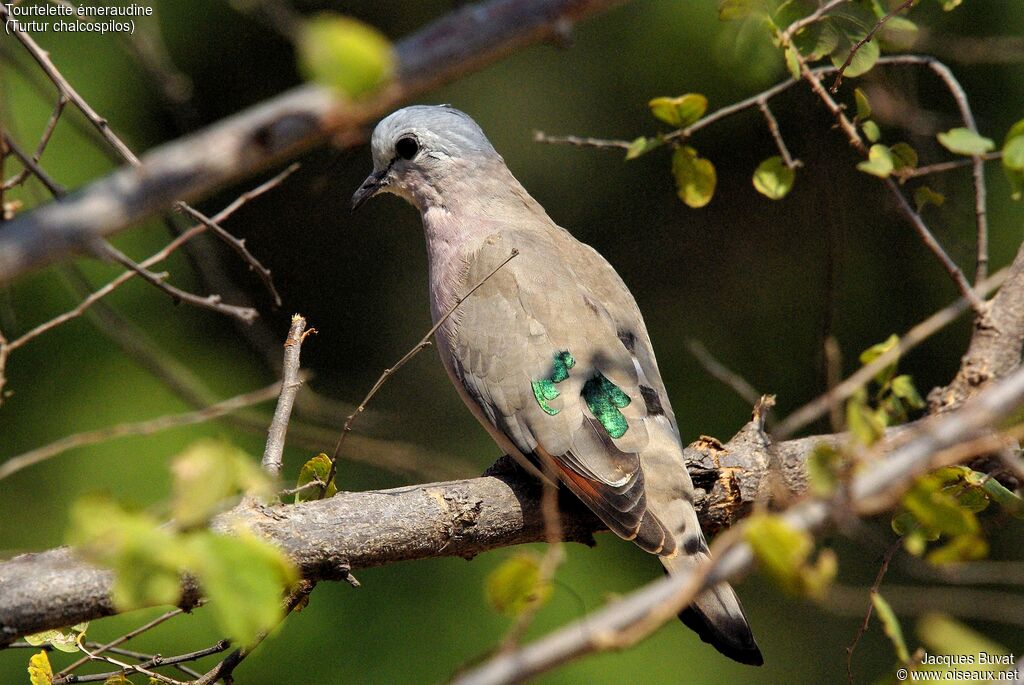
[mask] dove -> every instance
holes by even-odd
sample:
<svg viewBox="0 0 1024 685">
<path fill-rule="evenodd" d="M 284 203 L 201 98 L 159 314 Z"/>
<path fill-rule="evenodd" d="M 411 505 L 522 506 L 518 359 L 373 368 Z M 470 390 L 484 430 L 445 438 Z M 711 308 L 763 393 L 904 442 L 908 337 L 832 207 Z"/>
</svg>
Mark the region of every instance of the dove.
<svg viewBox="0 0 1024 685">
<path fill-rule="evenodd" d="M 388 192 L 404 199 L 420 211 L 427 247 L 430 305 L 440 359 L 462 400 L 499 446 L 535 475 L 551 474 L 595 513 L 611 531 L 659 558 L 668 573 L 689 571 L 710 556 L 694 507 L 694 488 L 684 464 L 680 434 L 641 312 L 622 278 L 600 254 L 557 225 L 511 173 L 478 125 L 466 114 L 449 106 L 417 106 L 402 108 L 378 122 L 371 139 L 373 171 L 352 197 L 353 211 L 374 195 Z M 761 665 L 764 661 L 734 590 L 724 582 L 705 591 L 679 615 L 683 622 L 722 653 L 743 664 Z M 482 281 L 482 285 L 445 317 L 463 294 Z"/>
</svg>

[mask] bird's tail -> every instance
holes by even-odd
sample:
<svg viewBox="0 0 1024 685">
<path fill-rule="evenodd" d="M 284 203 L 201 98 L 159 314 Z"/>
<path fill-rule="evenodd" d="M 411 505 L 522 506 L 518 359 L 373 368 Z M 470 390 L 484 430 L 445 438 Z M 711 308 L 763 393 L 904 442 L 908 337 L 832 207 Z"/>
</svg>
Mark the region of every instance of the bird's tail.
<svg viewBox="0 0 1024 685">
<path fill-rule="evenodd" d="M 741 604 L 732 587 L 726 583 L 721 583 L 704 592 L 688 607 L 679 614 L 680 620 L 699 635 L 702 640 L 712 645 L 724 655 L 740 663 L 759 666 L 763 664 L 763 657 L 756 643 Z M 700 535 L 698 549 L 691 553 L 680 543 L 678 555 L 660 558 L 668 573 L 689 571 L 711 558 L 704 540 Z"/>
</svg>

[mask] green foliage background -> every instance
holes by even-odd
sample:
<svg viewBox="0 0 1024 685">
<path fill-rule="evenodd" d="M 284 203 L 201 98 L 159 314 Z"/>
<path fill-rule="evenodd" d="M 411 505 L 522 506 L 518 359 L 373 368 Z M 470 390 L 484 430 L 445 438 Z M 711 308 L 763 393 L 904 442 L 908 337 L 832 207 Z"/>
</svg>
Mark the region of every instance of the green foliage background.
<svg viewBox="0 0 1024 685">
<path fill-rule="evenodd" d="M 536 46 L 420 99 L 451 103 L 475 116 L 516 175 L 558 222 L 605 254 L 630 286 L 644 311 L 686 440 L 705 433 L 725 439 L 748 419 L 749 407 L 705 374 L 683 346 L 695 337 L 762 391 L 778 393 L 781 415 L 822 391 L 821 340 L 826 326 L 840 339 L 849 372 L 860 350 L 910 326 L 955 298 L 954 286 L 889 205 L 877 180 L 854 170 L 856 159 L 817 102 L 799 86 L 771 103 L 791 151 L 805 162 L 787 199 L 775 204 L 753 190 L 750 174 L 775 148 L 756 109 L 705 130 L 693 142 L 718 168 L 718 192 L 707 208 L 692 211 L 677 200 L 664 149 L 627 163 L 616 153 L 534 144 L 532 130 L 630 139 L 659 129 L 645 105 L 651 97 L 704 92 L 713 111 L 787 77 L 780 58 L 739 44 L 735 29 L 718 22 L 713 1 L 640 0 L 576 27 L 571 48 Z M 286 304 L 276 313 L 260 302 L 282 340 L 292 311 L 302 312 L 320 332 L 302 350 L 315 389 L 352 402 L 429 327 L 424 251 L 416 212 L 395 198 L 380 199 L 350 216 L 347 199 L 371 167 L 368 150 L 313 150 L 287 185 L 240 211 L 228 224 L 273 271 Z M 241 682 L 395 683 L 440 681 L 496 644 L 509 622 L 484 602 L 485 574 L 516 551 L 506 549 L 473 560 L 433 560 L 359 572 L 362 589 L 329 583 L 237 672 Z M 290 42 L 224 1 L 152 1 L 172 58 L 195 84 L 194 116 L 183 121 L 170 114 L 119 36 L 38 35 L 66 76 L 137 152 L 261 101 L 299 82 Z M 668 625 L 634 650 L 598 656 L 545 677 L 540 682 L 748 683 L 837 682 L 844 677 L 844 650 L 860 621 L 790 597 L 756 576 L 739 588 L 768 664 L 758 671 L 727 662 L 680 625 Z M 186 409 L 165 388 L 124 357 L 83 318 L 46 335 L 11 356 L 8 387 L 15 392 L 0 409 L 0 457 L 14 455 L 69 433 Z M 225 436 L 255 456 L 262 452 L 262 438 L 208 425 L 74 451 L 3 482 L 0 551 L 7 555 L 61 544 L 71 501 L 88 492 L 105 491 L 147 507 L 167 498 L 169 460 L 200 436 Z M 229 321 L 173 304 L 145 284 L 133 283 L 109 299 L 224 397 L 266 384 L 273 378 Z M 384 415 L 372 434 L 459 456 L 482 470 L 500 453 L 459 402 L 433 352 L 428 350 L 390 382 L 373 403 Z M 531 634 L 536 636 L 658 575 L 657 564 L 632 546 L 602 535 L 596 550 L 573 546 Z M 983 133 L 997 140 L 1024 112 L 1024 65 L 957 65 Z M 54 103 L 31 86 L 39 74 L 12 39 L 2 41 L 0 51 L 23 68 L 0 67 L 0 118 L 24 144 L 36 140 Z M 49 270 L 26 278 L 0 294 L 0 323 L 9 337 L 70 308 L 76 301 L 59 276 Z M 1024 16 L 1014 2 L 974 0 L 949 15 L 926 3 L 914 16 L 938 36 L 1024 35 Z M 950 199 L 925 215 L 959 264 L 973 264 L 973 202 L 967 170 L 936 177 L 931 185 Z M 297 2 L 302 13 L 331 8 L 357 16 L 396 40 L 452 8 L 446 2 L 364 2 Z M 72 189 L 114 168 L 66 114 L 42 161 L 56 179 Z M 970 333 L 965 320 L 922 346 L 900 365 L 923 391 L 951 379 Z M 998 164 L 988 166 L 993 265 L 1004 265 L 1021 241 L 1021 207 L 1010 202 Z M 958 125 L 952 103 L 930 75 L 902 67 L 875 76 L 921 104 L 943 130 Z M 131 643 L 161 654 L 198 649 L 220 638 L 202 609 Z M 842 581 L 867 587 L 876 572 L 883 544 L 837 541 Z M 892 648 L 875 625 L 858 647 L 859 680 L 891 671 Z M 338 474 L 341 490 L 380 488 L 413 482 L 367 465 L 344 461 Z M 156 224 L 118 236 L 116 244 L 136 257 L 150 254 L 166 242 L 165 228 Z M 157 612 L 141 612 L 92 624 L 91 638 L 113 637 Z M 1021 558 L 1019 523 L 993 535 L 994 558 Z M 0 653 L 0 682 L 24 682 L 28 652 Z M 934 140 L 883 128 L 893 141 L 907 138 L 927 162 L 947 158 Z M 1024 648 L 1019 627 L 975 624 L 1018 653 Z M 261 298 L 259 284 L 219 245 L 208 242 L 243 283 Z M 168 264 L 176 284 L 200 288 L 180 255 Z M 247 182 L 199 206 L 213 212 L 255 182 Z M 109 265 L 81 262 L 98 285 L 117 274 Z M 285 468 L 291 478 L 311 454 L 289 449 Z M 19 193 L 28 207 L 47 199 L 37 185 Z M 911 582 L 894 569 L 886 583 Z"/>
</svg>

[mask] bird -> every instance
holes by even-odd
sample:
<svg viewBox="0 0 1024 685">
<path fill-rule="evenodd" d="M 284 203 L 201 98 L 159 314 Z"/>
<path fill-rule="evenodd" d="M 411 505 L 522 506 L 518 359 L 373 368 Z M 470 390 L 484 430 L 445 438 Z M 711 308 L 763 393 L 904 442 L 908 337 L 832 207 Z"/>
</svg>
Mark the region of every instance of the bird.
<svg viewBox="0 0 1024 685">
<path fill-rule="evenodd" d="M 352 197 L 353 212 L 373 196 L 391 192 L 420 211 L 427 247 L 430 307 L 440 359 L 460 397 L 501 449 L 535 475 L 551 474 L 586 505 L 611 531 L 659 558 L 667 573 L 686 572 L 711 557 L 694 508 L 694 488 L 685 466 L 679 430 L 641 312 L 629 288 L 605 258 L 556 223 L 511 173 L 478 124 L 468 115 L 448 105 L 414 105 L 397 110 L 378 122 L 371 136 L 373 170 Z M 760 665 L 764 662 L 736 593 L 723 582 L 705 591 L 680 613 L 681 621 L 724 655 L 743 664 Z M 480 286 L 460 303 L 467 289 Z"/>
</svg>

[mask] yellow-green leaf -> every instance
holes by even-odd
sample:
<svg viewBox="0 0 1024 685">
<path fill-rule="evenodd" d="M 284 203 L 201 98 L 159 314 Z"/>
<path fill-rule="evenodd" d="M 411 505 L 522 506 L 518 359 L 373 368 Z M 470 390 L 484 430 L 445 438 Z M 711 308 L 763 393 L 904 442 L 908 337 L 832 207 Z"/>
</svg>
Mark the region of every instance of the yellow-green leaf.
<svg viewBox="0 0 1024 685">
<path fill-rule="evenodd" d="M 704 206 L 712 199 L 716 184 L 716 172 L 712 163 L 708 160 L 699 157 L 697 152 L 693 147 L 685 146 L 676 149 L 673 154 L 672 163 L 672 169 L 675 179 L 679 198 L 687 205 L 692 208 L 699 208 Z"/>
<path fill-rule="evenodd" d="M 758 192 L 772 200 L 782 199 L 792 188 L 795 178 L 795 171 L 786 165 L 780 156 L 773 156 L 763 161 L 755 170 L 752 181 L 755 188 Z"/>
<path fill-rule="evenodd" d="M 207 531 L 196 532 L 189 536 L 187 543 L 193 559 L 189 569 L 198 579 L 210 601 L 209 605 L 214 613 L 221 631 L 239 645 L 250 645 L 259 633 L 270 629 L 280 620 L 282 609 L 282 595 L 286 588 L 297 579 L 297 573 L 283 552 L 264 540 L 244 530 L 238 530 L 234 536 L 217 535 Z"/>
<path fill-rule="evenodd" d="M 946 615 L 934 613 L 926 614 L 918 620 L 917 631 L 929 654 L 974 655 L 982 654 L 1007 656 L 1011 654 L 1010 650 L 1001 644 Z"/>
<path fill-rule="evenodd" d="M 904 142 L 900 142 L 893 145 L 890 149 L 894 162 L 896 172 L 900 171 L 904 169 L 912 169 L 917 167 L 918 163 L 918 156 L 915 150 L 908 144 Z"/>
<path fill-rule="evenodd" d="M 550 583 L 541 582 L 540 573 L 540 561 L 536 555 L 529 553 L 520 553 L 506 560 L 490 573 L 486 581 L 485 592 L 487 599 L 496 610 L 507 615 L 516 616 L 529 606 L 546 601 L 551 591 Z"/>
<path fill-rule="evenodd" d="M 112 591 L 113 603 L 122 611 L 162 604 L 176 604 L 180 595 L 180 573 L 188 561 L 187 551 L 182 548 L 173 532 L 160 524 L 153 516 L 140 512 L 130 512 L 104 496 L 90 495 L 80 499 L 72 506 L 70 527 L 68 537 L 70 543 L 77 546 L 81 554 L 91 561 L 111 568 L 116 572 Z"/>
<path fill-rule="evenodd" d="M 921 212 L 923 208 L 929 204 L 937 206 L 942 206 L 945 201 L 945 196 L 935 191 L 927 186 L 921 186 L 914 190 L 914 198 L 917 211 Z"/>
<path fill-rule="evenodd" d="M 826 443 L 822 443 L 815 446 L 807 461 L 808 481 L 811 491 L 820 498 L 830 496 L 835 490 L 838 484 L 841 471 L 844 466 L 844 460 L 842 454 L 834 447 Z"/>
<path fill-rule="evenodd" d="M 996 145 L 993 141 L 965 128 L 954 128 L 948 131 L 937 134 L 938 142 L 948 150 L 954 153 L 967 156 L 980 155 L 992 151 Z"/>
<path fill-rule="evenodd" d="M 300 67 L 308 79 L 333 87 L 342 94 L 355 98 L 375 90 L 392 77 L 396 64 L 396 58 L 390 41 L 376 29 L 356 19 L 338 14 L 324 12 L 304 21 L 300 28 L 296 44 Z"/>
<path fill-rule="evenodd" d="M 891 607 L 881 594 L 874 592 L 871 597 L 876 614 L 883 627 L 885 633 L 893 645 L 900 663 L 909 663 L 910 657 L 901 626 Z"/>
<path fill-rule="evenodd" d="M 1008 138 L 1003 148 L 1002 164 L 1004 172 L 1011 187 L 1011 196 L 1013 200 L 1020 200 L 1024 193 L 1024 133 Z M 1018 122 L 1019 125 L 1024 122 Z"/>
<path fill-rule="evenodd" d="M 829 550 L 823 551 L 814 564 L 809 562 L 814 543 L 809 533 L 794 528 L 780 516 L 769 514 L 755 514 L 749 518 L 744 527 L 744 538 L 752 548 L 763 569 L 785 590 L 794 594 L 806 594 L 816 597 L 822 597 L 837 570 L 836 556 Z"/>
<path fill-rule="evenodd" d="M 859 356 L 859 360 L 862 365 L 867 365 L 873 362 L 881 356 L 897 346 L 899 342 L 899 336 L 895 334 L 891 334 L 886 340 L 871 346 L 863 351 Z M 877 373 L 874 378 L 875 382 L 881 386 L 889 382 L 889 381 L 895 373 L 897 366 L 897 361 L 893 361 Z"/>
<path fill-rule="evenodd" d="M 919 409 L 924 408 L 925 403 L 913 383 L 912 377 L 905 374 L 894 377 L 891 382 L 891 388 L 894 395 L 902 400 L 908 406 L 914 409 Z"/>
<path fill-rule="evenodd" d="M 27 669 L 29 676 L 31 685 L 51 685 L 53 678 L 53 672 L 47 655 L 44 650 L 30 657 Z"/>
<path fill-rule="evenodd" d="M 861 125 L 862 130 L 869 142 L 875 143 L 881 138 L 881 132 L 879 126 L 872 120 L 865 120 Z"/>
<path fill-rule="evenodd" d="M 919 30 L 918 26 L 912 21 L 904 17 L 894 16 L 889 19 L 882 28 L 881 39 L 887 50 L 906 50 L 913 46 L 917 39 Z"/>
<path fill-rule="evenodd" d="M 665 97 L 660 97 L 650 100 L 649 106 L 653 115 L 660 120 L 676 128 L 686 128 L 701 118 L 706 111 L 708 104 L 707 98 L 703 94 L 689 93 L 675 98 Z"/>
<path fill-rule="evenodd" d="M 49 644 L 59 651 L 73 653 L 79 651 L 78 642 L 80 636 L 84 634 L 88 627 L 89 622 L 83 622 L 65 629 L 59 629 L 43 631 L 39 633 L 24 636 L 24 640 L 30 645 L 37 646 Z"/>
<path fill-rule="evenodd" d="M 296 486 L 301 487 L 316 480 L 326 482 L 330 472 L 331 461 L 326 454 L 320 453 L 309 460 L 301 467 Z M 309 489 L 296 493 L 295 502 L 319 499 L 321 488 L 315 486 Z M 324 497 L 328 498 L 334 496 L 337 492 L 337 488 L 333 478 L 324 491 Z"/>
<path fill-rule="evenodd" d="M 124 675 L 119 673 L 111 676 L 104 681 L 104 685 L 133 685 L 131 681 Z"/>
<path fill-rule="evenodd" d="M 862 389 L 848 400 L 846 406 L 846 420 L 848 429 L 854 438 L 860 443 L 867 446 L 872 445 L 884 436 L 886 424 L 882 418 L 867 405 L 866 394 Z"/>
<path fill-rule="evenodd" d="M 718 0 L 718 16 L 721 21 L 729 21 L 744 18 L 754 13 L 762 13 L 766 10 L 764 0 Z"/>
<path fill-rule="evenodd" d="M 650 138 L 641 136 L 631 142 L 626 154 L 625 159 L 630 160 L 637 158 L 663 145 L 665 141 L 659 136 Z"/>
<path fill-rule="evenodd" d="M 846 77 L 854 78 L 863 75 L 871 70 L 875 65 L 880 56 L 880 48 L 877 42 L 873 40 L 860 46 L 844 73 Z M 831 55 L 832 63 L 838 68 L 844 63 L 853 48 L 854 41 L 847 40 L 840 40 L 837 48 Z"/>
<path fill-rule="evenodd" d="M 882 178 L 886 178 L 890 176 L 895 169 L 895 161 L 892 152 L 887 146 L 880 144 L 871 145 L 869 152 L 869 159 L 861 162 L 857 164 L 857 169 L 869 174 Z"/>
<path fill-rule="evenodd" d="M 857 118 L 862 121 L 866 121 L 870 118 L 872 111 L 868 97 L 860 87 L 854 89 L 854 94 L 856 106 Z"/>
<path fill-rule="evenodd" d="M 988 551 L 988 544 L 983 538 L 973 534 L 957 535 L 943 545 L 929 552 L 925 557 L 928 562 L 934 565 L 953 564 L 986 558 Z"/>
<path fill-rule="evenodd" d="M 172 513 L 178 525 L 183 529 L 204 524 L 238 494 L 246 491 L 266 494 L 269 489 L 269 484 L 264 474 L 244 452 L 229 443 L 222 441 L 205 439 L 196 442 L 172 461 L 173 488 Z"/>
</svg>

